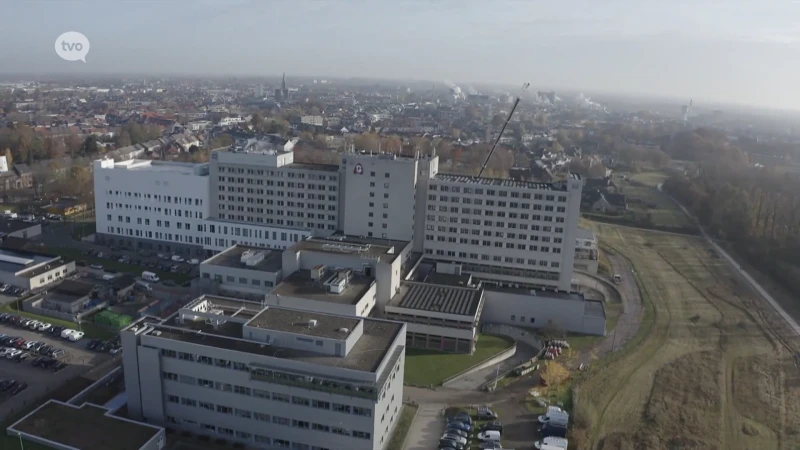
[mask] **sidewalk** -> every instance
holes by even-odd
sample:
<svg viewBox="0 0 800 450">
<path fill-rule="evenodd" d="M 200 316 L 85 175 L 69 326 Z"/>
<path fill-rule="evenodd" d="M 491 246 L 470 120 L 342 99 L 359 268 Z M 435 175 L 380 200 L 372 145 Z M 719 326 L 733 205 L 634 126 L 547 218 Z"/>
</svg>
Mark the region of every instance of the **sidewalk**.
<svg viewBox="0 0 800 450">
<path fill-rule="evenodd" d="M 409 436 L 404 450 L 428 450 L 435 449 L 441 435 L 443 434 L 445 427 L 444 419 L 442 413 L 446 406 L 445 404 L 421 404 L 409 430 Z"/>
</svg>

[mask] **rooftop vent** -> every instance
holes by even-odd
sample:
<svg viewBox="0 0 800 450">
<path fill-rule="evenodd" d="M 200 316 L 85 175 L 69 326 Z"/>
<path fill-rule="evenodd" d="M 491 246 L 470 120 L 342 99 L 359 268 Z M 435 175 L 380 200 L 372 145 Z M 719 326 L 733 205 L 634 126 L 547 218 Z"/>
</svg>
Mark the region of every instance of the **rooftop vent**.
<svg viewBox="0 0 800 450">
<path fill-rule="evenodd" d="M 349 333 L 350 330 L 347 328 L 340 328 L 336 331 L 343 333 Z"/>
<path fill-rule="evenodd" d="M 318 323 L 319 322 L 315 319 L 312 319 L 308 321 L 308 326 L 311 328 L 316 327 Z"/>
</svg>

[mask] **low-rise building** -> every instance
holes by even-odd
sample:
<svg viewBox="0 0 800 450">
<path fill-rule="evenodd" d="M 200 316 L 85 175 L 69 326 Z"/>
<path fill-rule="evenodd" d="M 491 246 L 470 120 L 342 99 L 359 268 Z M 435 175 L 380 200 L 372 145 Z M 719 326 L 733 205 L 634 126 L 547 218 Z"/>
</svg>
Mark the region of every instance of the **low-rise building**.
<svg viewBox="0 0 800 450">
<path fill-rule="evenodd" d="M 33 223 L 21 221 L 14 221 L 0 220 L 0 239 L 4 239 L 10 237 L 25 239 L 29 239 L 41 235 L 42 232 L 41 223 Z"/>
<path fill-rule="evenodd" d="M 53 283 L 59 282 L 75 271 L 75 262 L 56 256 L 27 251 L 2 248 L 0 252 L 0 283 L 31 290 L 44 288 Z"/>
<path fill-rule="evenodd" d="M 349 268 L 334 270 L 323 265 L 319 265 L 309 270 L 300 269 L 290 275 L 279 285 L 266 296 L 265 301 L 267 305 L 281 306 L 326 313 L 356 316 L 368 316 L 376 304 L 376 283 L 374 278 L 355 271 Z"/>
<path fill-rule="evenodd" d="M 273 289 L 282 279 L 282 263 L 281 252 L 260 248 L 241 245 L 236 245 L 202 262 L 199 267 L 201 286 L 215 293 L 230 295 L 240 295 L 262 299 L 264 295 Z"/>
<path fill-rule="evenodd" d="M 162 450 L 166 444 L 166 433 L 163 427 L 151 425 L 112 415 L 110 411 L 103 407 L 86 403 L 81 406 L 76 406 L 55 400 L 49 400 L 8 427 L 7 434 L 15 439 L 20 438 L 50 448 L 65 450 Z"/>
<path fill-rule="evenodd" d="M 301 123 L 308 125 L 318 126 L 323 127 L 325 121 L 323 116 L 317 115 L 307 115 L 305 116 L 301 116 Z"/>
<path fill-rule="evenodd" d="M 94 285 L 79 281 L 65 280 L 53 289 L 49 289 L 42 299 L 40 307 L 44 309 L 72 315 L 76 314 L 90 305 L 92 300 L 91 295 L 94 289 Z"/>
<path fill-rule="evenodd" d="M 163 320 L 147 316 L 122 329 L 121 336 L 129 417 L 199 435 L 209 436 L 253 448 L 268 448 L 381 450 L 386 447 L 402 408 L 406 325 L 397 322 L 369 318 L 327 314 L 276 307 L 262 307 L 259 303 L 213 296 L 203 296 L 189 303 L 173 316 Z"/>
</svg>

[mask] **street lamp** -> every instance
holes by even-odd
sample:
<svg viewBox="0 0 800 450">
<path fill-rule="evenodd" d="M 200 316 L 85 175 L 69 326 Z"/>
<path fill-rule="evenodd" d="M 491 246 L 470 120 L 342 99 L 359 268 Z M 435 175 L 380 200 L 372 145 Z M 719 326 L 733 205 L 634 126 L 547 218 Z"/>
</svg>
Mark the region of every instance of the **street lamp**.
<svg viewBox="0 0 800 450">
<path fill-rule="evenodd" d="M 24 450 L 23 441 L 22 436 L 20 432 L 18 432 L 18 435 L 20 443 L 20 450 Z"/>
</svg>

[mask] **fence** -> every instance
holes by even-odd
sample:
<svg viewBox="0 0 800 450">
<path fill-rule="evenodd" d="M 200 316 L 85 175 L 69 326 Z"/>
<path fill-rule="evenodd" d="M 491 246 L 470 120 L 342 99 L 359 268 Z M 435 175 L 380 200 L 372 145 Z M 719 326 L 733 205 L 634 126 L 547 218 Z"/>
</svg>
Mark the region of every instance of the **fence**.
<svg viewBox="0 0 800 450">
<path fill-rule="evenodd" d="M 35 298 L 28 299 L 22 302 L 22 310 L 29 313 L 70 322 L 76 322 L 79 320 L 84 320 L 88 316 L 107 307 L 107 302 L 101 302 L 88 309 L 83 310 L 76 314 L 72 314 L 43 308 L 41 306 L 44 298 Z"/>
</svg>

